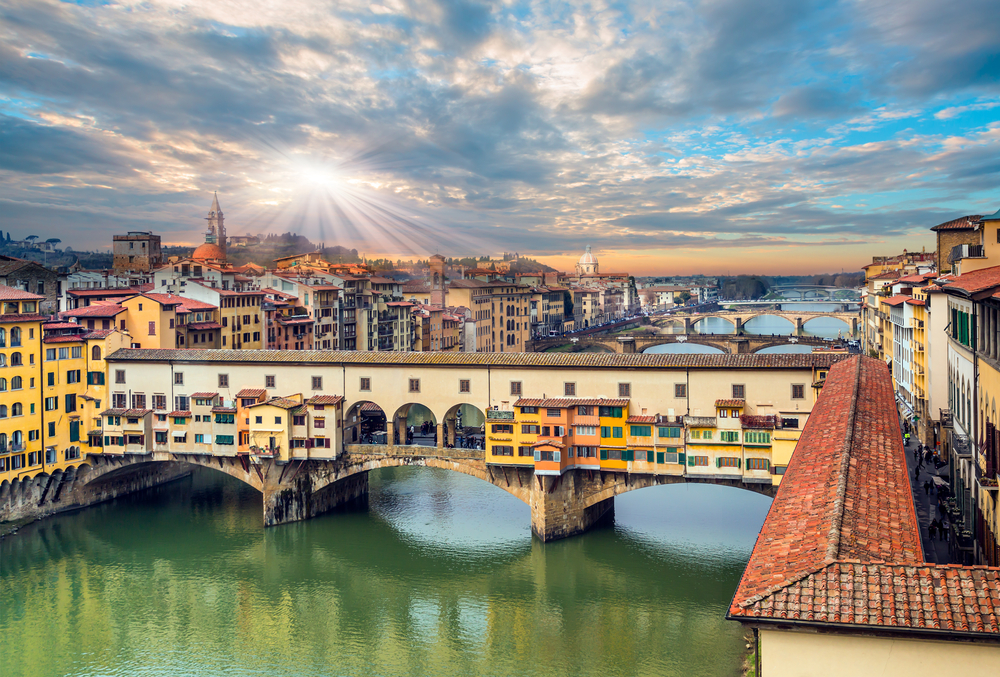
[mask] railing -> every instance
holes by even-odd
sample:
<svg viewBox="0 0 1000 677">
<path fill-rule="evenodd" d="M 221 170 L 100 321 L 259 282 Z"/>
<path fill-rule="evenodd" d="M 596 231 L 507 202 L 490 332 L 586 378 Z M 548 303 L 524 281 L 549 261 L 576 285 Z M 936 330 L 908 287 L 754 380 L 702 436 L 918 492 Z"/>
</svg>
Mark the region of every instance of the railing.
<svg viewBox="0 0 1000 677">
<path fill-rule="evenodd" d="M 16 453 L 25 451 L 26 447 L 27 446 L 23 443 L 18 444 L 13 442 L 10 447 L 11 452 Z"/>
<path fill-rule="evenodd" d="M 941 425 L 945 428 L 953 428 L 953 415 L 950 409 L 939 409 Z"/>
<path fill-rule="evenodd" d="M 962 259 L 971 258 L 984 258 L 984 245 L 979 245 L 961 244 L 953 247 L 949 257 L 949 263 L 953 263 Z"/>
<path fill-rule="evenodd" d="M 690 427 L 716 427 L 716 417 L 696 416 L 685 416 L 684 419 L 685 424 Z"/>
<path fill-rule="evenodd" d="M 924 352 L 925 349 L 923 344 L 920 342 L 914 341 L 915 351 L 918 352 Z"/>
</svg>

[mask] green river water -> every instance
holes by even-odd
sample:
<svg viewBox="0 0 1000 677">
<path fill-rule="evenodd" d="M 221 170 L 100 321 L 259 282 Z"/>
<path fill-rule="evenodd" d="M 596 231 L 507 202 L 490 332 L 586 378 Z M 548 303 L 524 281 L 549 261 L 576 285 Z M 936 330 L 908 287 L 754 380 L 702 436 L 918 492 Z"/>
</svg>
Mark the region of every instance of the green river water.
<svg viewBox="0 0 1000 677">
<path fill-rule="evenodd" d="M 397 468 L 371 472 L 369 508 L 334 513 L 305 522 L 262 530 L 260 494 L 227 476 L 202 469 L 185 479 L 122 499 L 31 524 L 0 542 L 0 675 L 123 675 L 533 675 L 739 675 L 744 643 L 740 626 L 722 619 L 771 500 L 742 490 L 703 485 L 654 487 L 617 497 L 614 525 L 548 545 L 531 538 L 529 507 L 502 491 L 467 475 L 422 468 Z"/>
</svg>

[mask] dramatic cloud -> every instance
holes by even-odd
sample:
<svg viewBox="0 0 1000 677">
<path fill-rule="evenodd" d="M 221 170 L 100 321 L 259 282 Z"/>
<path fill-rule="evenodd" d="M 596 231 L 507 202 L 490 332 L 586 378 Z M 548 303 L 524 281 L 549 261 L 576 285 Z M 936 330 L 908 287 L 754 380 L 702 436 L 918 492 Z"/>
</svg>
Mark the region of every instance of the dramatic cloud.
<svg viewBox="0 0 1000 677">
<path fill-rule="evenodd" d="M 599 2 L 430 0 L 249 1 L 127 0 L 104 2 L 6 1 L 0 9 L 0 230 L 58 236 L 74 247 L 104 246 L 122 228 L 150 228 L 174 242 L 198 242 L 211 191 L 218 190 L 232 233 L 295 230 L 313 239 L 395 257 L 518 251 L 564 266 L 589 242 L 610 265 L 640 272 L 856 269 L 871 255 L 932 244 L 927 228 L 954 216 L 1000 208 L 1000 46 L 1000 6 L 997 2 L 773 0 L 764 4 L 741 0 Z"/>
</svg>

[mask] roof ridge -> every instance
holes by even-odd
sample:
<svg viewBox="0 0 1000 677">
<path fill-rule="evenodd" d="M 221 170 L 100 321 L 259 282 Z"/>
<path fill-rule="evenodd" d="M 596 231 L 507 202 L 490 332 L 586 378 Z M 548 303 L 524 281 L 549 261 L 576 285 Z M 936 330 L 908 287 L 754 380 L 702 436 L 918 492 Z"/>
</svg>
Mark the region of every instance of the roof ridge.
<svg viewBox="0 0 1000 677">
<path fill-rule="evenodd" d="M 854 382 L 849 415 L 841 455 L 841 466 L 837 489 L 837 495 L 834 501 L 834 515 L 827 545 L 826 556 L 826 562 L 834 561 L 840 552 L 841 533 L 851 456 L 853 446 L 857 407 L 862 375 L 862 359 L 856 359 L 856 376 Z"/>
</svg>

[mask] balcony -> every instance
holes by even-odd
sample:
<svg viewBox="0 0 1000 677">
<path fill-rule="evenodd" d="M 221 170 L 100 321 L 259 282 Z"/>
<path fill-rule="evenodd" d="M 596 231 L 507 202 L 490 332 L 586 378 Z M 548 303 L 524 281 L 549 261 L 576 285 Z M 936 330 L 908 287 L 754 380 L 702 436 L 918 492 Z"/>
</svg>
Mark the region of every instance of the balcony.
<svg viewBox="0 0 1000 677">
<path fill-rule="evenodd" d="M 953 428 L 953 415 L 950 409 L 939 409 L 940 418 L 941 424 L 943 428 Z"/>
<path fill-rule="evenodd" d="M 703 428 L 708 427 L 712 428 L 716 427 L 716 417 L 700 416 L 684 416 L 684 424 L 689 427 L 696 427 Z"/>
<path fill-rule="evenodd" d="M 925 350 L 924 344 L 920 342 L 916 341 L 913 342 L 915 352 L 924 352 Z"/>
<path fill-rule="evenodd" d="M 984 245 L 979 245 L 962 244 L 953 247 L 949 256 L 949 263 L 953 263 L 960 260 L 970 258 L 985 258 L 984 249 Z"/>
</svg>

